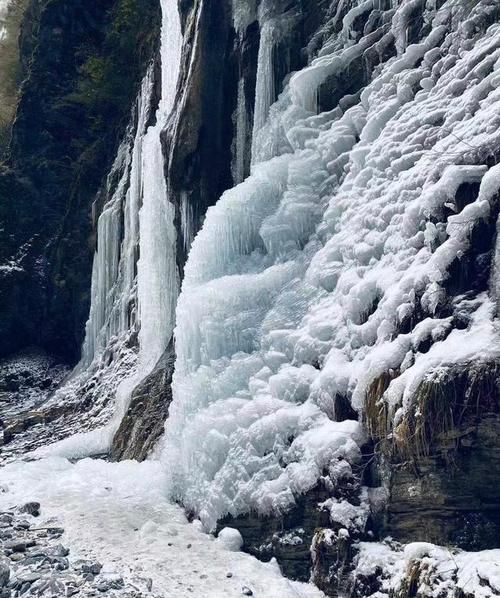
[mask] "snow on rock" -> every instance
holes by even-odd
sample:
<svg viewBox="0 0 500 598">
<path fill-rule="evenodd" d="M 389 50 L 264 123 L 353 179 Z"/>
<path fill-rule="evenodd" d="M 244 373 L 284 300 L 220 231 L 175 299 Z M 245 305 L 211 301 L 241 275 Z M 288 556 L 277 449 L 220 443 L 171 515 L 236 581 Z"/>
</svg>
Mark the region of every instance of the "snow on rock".
<svg viewBox="0 0 500 598">
<path fill-rule="evenodd" d="M 418 584 L 418 596 L 426 597 L 455 595 L 460 590 L 464 595 L 479 598 L 488 598 L 498 594 L 500 587 L 500 550 L 487 550 L 479 552 L 461 552 L 423 542 L 412 543 L 403 547 L 386 543 L 363 543 L 359 545 L 360 550 L 356 560 L 353 580 L 362 580 L 371 579 L 373 591 L 377 586 L 377 591 L 367 593 L 366 596 L 376 596 L 380 598 L 393 595 L 406 588 L 410 578 Z"/>
<path fill-rule="evenodd" d="M 391 371 L 392 382 L 382 400 L 387 401 L 392 415 L 411 408 L 413 392 L 432 367 L 475 360 L 479 355 L 495 358 L 500 355 L 495 305 L 487 289 L 450 291 L 450 269 L 471 250 L 470 237 L 482 226 L 488 227 L 498 214 L 499 166 L 491 166 L 500 140 L 500 89 L 497 84 L 500 57 L 500 25 L 491 18 L 493 9 L 487 0 L 463 5 L 452 0 L 424 5 L 419 0 L 385 13 L 381 30 L 353 32 L 356 15 L 370 11 L 371 2 L 358 2 L 341 35 L 330 37 L 309 66 L 293 75 L 279 101 L 269 108 L 268 49 L 261 47 L 258 78 L 259 129 L 254 139 L 252 175 L 210 207 L 203 229 L 194 240 L 177 309 L 174 399 L 167 424 L 163 455 L 169 493 L 195 512 L 209 530 L 221 516 L 256 510 L 261 513 L 280 512 L 293 505 L 296 496 L 312 488 L 325 468 L 340 457 L 356 463 L 364 437 L 357 422 L 335 422 L 335 397 L 344 396 L 362 414 L 368 388 L 381 375 Z M 341 108 L 320 113 L 319 86 L 343 72 L 373 44 L 393 45 L 392 56 L 368 73 L 369 81 Z M 419 5 L 427 31 L 418 43 L 409 43 L 408 29 Z M 456 198 L 463 185 L 480 185 L 479 192 L 464 204 Z M 455 315 L 466 315 L 467 325 L 455 326 Z M 273 36 L 264 36 L 261 43 L 273 43 Z M 429 351 L 420 350 L 425 341 L 432 345 Z"/>
<path fill-rule="evenodd" d="M 164 475 L 158 462 L 151 461 L 140 464 L 135 462 L 107 463 L 103 461 L 86 459 L 73 464 L 61 457 L 26 463 L 14 463 L 2 468 L 2 491 L 0 495 L 0 510 L 34 499 L 41 503 L 41 515 L 37 519 L 37 527 L 58 526 L 65 529 L 61 542 L 71 550 L 71 559 L 98 560 L 103 566 L 102 573 L 109 580 L 120 578 L 133 585 L 138 577 L 152 580 L 151 592 L 143 595 L 183 598 L 189 595 L 219 598 L 240 596 L 244 587 L 248 587 L 256 598 L 275 596 L 295 598 L 319 598 L 323 594 L 311 585 L 292 582 L 282 577 L 275 563 L 266 564 L 236 550 L 234 530 L 226 530 L 223 536 L 231 539 L 230 545 L 201 532 L 198 525 L 189 523 L 182 510 L 168 502 L 164 494 Z"/>
<path fill-rule="evenodd" d="M 225 527 L 219 533 L 217 538 L 219 542 L 223 544 L 227 550 L 234 551 L 239 551 L 243 544 L 243 539 L 239 531 L 233 528 Z"/>
</svg>

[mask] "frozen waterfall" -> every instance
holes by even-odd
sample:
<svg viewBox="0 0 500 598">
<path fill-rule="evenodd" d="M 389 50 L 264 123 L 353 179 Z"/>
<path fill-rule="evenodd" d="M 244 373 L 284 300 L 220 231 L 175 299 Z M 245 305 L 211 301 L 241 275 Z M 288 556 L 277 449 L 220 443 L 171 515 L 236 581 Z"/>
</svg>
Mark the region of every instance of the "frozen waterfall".
<svg viewBox="0 0 500 598">
<path fill-rule="evenodd" d="M 82 358 L 75 371 L 80 376 L 73 384 L 92 376 L 100 377 L 102 385 L 115 391 L 116 397 L 115 415 L 109 425 L 90 434 L 63 442 L 62 453 L 67 455 L 74 449 L 78 454 L 106 450 L 119 424 L 132 391 L 153 369 L 167 349 L 172 339 L 176 301 L 179 285 L 176 258 L 177 233 L 174 224 L 174 206 L 170 202 L 160 135 L 169 125 L 169 117 L 174 107 L 182 44 L 181 26 L 176 0 L 163 0 L 162 6 L 161 61 L 161 96 L 156 114 L 152 113 L 154 82 L 153 65 L 149 69 L 138 98 L 135 116 L 135 128 L 131 125 L 120 148 L 108 180 L 104 205 L 97 224 L 97 244 L 92 273 L 91 305 L 82 352 Z M 139 340 L 138 356 L 132 348 L 137 335 Z"/>
<path fill-rule="evenodd" d="M 154 124 L 146 129 L 150 115 L 153 83 L 152 66 L 145 78 L 138 102 L 138 113 L 135 140 L 122 143 L 108 183 L 108 189 L 113 185 L 117 173 L 122 173 L 117 187 L 98 220 L 98 242 L 93 269 L 91 306 L 80 368 L 88 367 L 108 345 L 111 339 L 128 333 L 138 326 L 141 364 L 139 376 L 144 377 L 156 363 L 167 347 L 173 332 L 174 312 L 179 283 L 175 256 L 176 232 L 173 224 L 174 208 L 169 201 L 160 136 L 165 127 L 174 104 L 182 41 L 179 16 L 175 0 L 167 0 L 162 3 L 163 14 L 161 54 L 162 70 L 161 97 Z M 137 295 L 138 315 L 133 307 L 136 302 Z M 124 220 L 124 232 L 121 225 L 122 216 Z"/>
<path fill-rule="evenodd" d="M 368 387 L 384 372 L 391 371 L 393 379 L 382 399 L 395 425 L 410 406 L 413 394 L 425 375 L 446 363 L 500 356 L 495 308 L 486 288 L 475 296 L 448 296 L 447 273 L 455 260 L 468 252 L 470 234 L 476 224 L 494 216 L 500 183 L 497 167 L 482 166 L 500 140 L 500 24 L 479 28 L 489 9 L 485 1 L 470 9 L 450 0 L 442 4 L 428 3 L 423 17 L 429 32 L 419 44 L 406 43 L 411 13 L 404 4 L 379 18 L 380 26 L 358 32 L 357 44 L 352 41 L 357 14 L 370 3 L 355 2 L 339 37 L 326 38 L 316 60 L 293 77 L 277 103 L 268 107 L 273 87 L 269 64 L 274 39 L 269 25 L 264 28 L 260 48 L 254 150 L 253 174 L 210 208 L 203 228 L 192 245 L 177 310 L 174 398 L 167 423 L 163 457 L 171 495 L 197 514 L 209 530 L 222 515 L 249 512 L 278 513 L 293 505 L 296 495 L 311 489 L 336 460 L 359 461 L 363 435 L 359 421 L 336 421 L 336 396 L 346 397 L 362 419 Z M 390 43 L 395 48 L 353 95 L 343 99 L 343 109 L 322 110 L 318 94 L 328 79 L 345 72 L 372 47 L 382 56 Z M 465 207 L 454 200 L 456 192 L 463 183 L 480 183 L 479 194 Z M 466 314 L 469 325 L 458 328 L 452 325 L 454 313 Z M 419 350 L 426 338 L 431 341 L 430 351 Z"/>
<path fill-rule="evenodd" d="M 180 21 L 176 0 L 162 1 L 163 21 L 161 40 L 162 86 L 160 105 L 156 117 L 156 124 L 149 129 L 144 139 L 143 162 L 143 204 L 140 211 L 140 258 L 138 264 L 138 291 L 140 326 L 139 336 L 141 369 L 151 370 L 165 351 L 171 339 L 174 325 L 174 316 L 179 284 L 176 261 L 176 230 L 174 224 L 175 209 L 168 199 L 168 185 L 164 175 L 164 160 L 161 143 L 160 134 L 167 125 L 167 120 L 173 108 L 179 71 L 182 40 Z"/>
</svg>

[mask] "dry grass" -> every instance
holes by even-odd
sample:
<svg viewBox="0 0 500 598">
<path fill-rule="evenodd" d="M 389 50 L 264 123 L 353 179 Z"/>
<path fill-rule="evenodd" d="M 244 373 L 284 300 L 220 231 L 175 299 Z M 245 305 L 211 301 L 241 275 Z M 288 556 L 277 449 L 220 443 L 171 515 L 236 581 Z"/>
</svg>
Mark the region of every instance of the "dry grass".
<svg viewBox="0 0 500 598">
<path fill-rule="evenodd" d="M 373 381 L 366 394 L 365 411 L 365 419 L 368 430 L 373 438 L 386 444 L 396 455 L 406 460 L 415 460 L 430 455 L 438 445 L 452 455 L 460 445 L 461 438 L 474 430 L 480 420 L 488 414 L 500 412 L 500 364 L 488 361 L 480 362 L 450 366 L 430 374 L 423 380 L 414 396 L 413 404 L 404 418 L 394 429 L 392 425 L 391 416 L 383 396 L 397 372 L 384 373 Z"/>
<path fill-rule="evenodd" d="M 391 370 L 383 373 L 372 381 L 366 394 L 364 416 L 366 425 L 373 439 L 378 440 L 382 440 L 386 438 L 390 430 L 390 421 L 387 403 L 383 400 L 383 396 L 390 384 L 392 380 L 398 376 L 399 372 L 395 370 Z"/>
</svg>

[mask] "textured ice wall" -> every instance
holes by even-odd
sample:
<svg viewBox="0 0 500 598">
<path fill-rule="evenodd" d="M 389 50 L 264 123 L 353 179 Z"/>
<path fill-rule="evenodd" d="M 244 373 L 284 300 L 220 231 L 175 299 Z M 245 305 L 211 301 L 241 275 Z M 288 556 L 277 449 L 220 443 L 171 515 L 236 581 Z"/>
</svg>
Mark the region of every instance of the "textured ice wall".
<svg viewBox="0 0 500 598">
<path fill-rule="evenodd" d="M 323 35 L 323 46 L 310 66 L 295 74 L 254 139 L 254 165 L 251 177 L 225 194 L 209 212 L 204 227 L 193 243 L 177 308 L 175 397 L 167 424 L 163 456 L 172 495 L 198 514 L 208 529 L 226 512 L 235 515 L 254 509 L 262 513 L 278 512 L 292 506 L 295 496 L 312 488 L 321 474 L 339 457 L 356 462 L 364 435 L 357 421 L 336 422 L 335 397 L 344 396 L 361 415 L 368 387 L 381 373 L 390 372 L 394 379 L 384 397 L 396 421 L 410 405 L 413 391 L 425 375 L 442 364 L 500 355 L 494 303 L 487 291 L 451 294 L 447 286 L 450 267 L 470 250 L 470 237 L 478 223 L 496 217 L 500 167 L 495 166 L 494 151 L 500 140 L 500 26 L 495 20 L 496 5 L 486 0 L 470 4 L 448 0 L 437 11 L 435 2 L 403 3 L 383 12 L 383 2 L 353 2 L 351 12 L 344 14 L 341 34 Z M 386 60 L 369 71 L 371 81 L 357 94 L 344 99 L 343 106 L 317 115 L 319 90 L 332 77 L 349 72 L 350 66 L 370 49 Z M 463 206 L 455 197 L 462 183 L 480 183 L 479 194 Z M 423 32 L 419 43 L 409 44 L 409 31 L 418 17 Z M 264 107 L 270 90 L 260 86 L 255 105 Z M 259 73 L 268 68 L 265 48 L 260 51 Z M 362 30 L 354 27 L 364 13 Z M 430 351 L 419 349 L 430 342 Z M 338 20 L 342 2 L 333 18 Z"/>
</svg>

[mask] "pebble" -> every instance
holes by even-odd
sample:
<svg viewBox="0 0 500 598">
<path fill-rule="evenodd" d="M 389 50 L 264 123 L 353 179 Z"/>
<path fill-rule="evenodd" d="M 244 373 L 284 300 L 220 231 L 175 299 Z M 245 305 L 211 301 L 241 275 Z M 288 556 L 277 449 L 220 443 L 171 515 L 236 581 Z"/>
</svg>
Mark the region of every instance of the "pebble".
<svg viewBox="0 0 500 598">
<path fill-rule="evenodd" d="M 25 552 L 27 547 L 27 546 L 26 542 L 19 540 L 10 540 L 6 542 L 5 541 L 4 546 L 3 546 L 5 550 L 15 552 Z"/>
<path fill-rule="evenodd" d="M 242 589 L 242 594 L 246 596 L 253 596 L 253 591 L 249 588 L 247 586 L 243 586 Z"/>
</svg>

